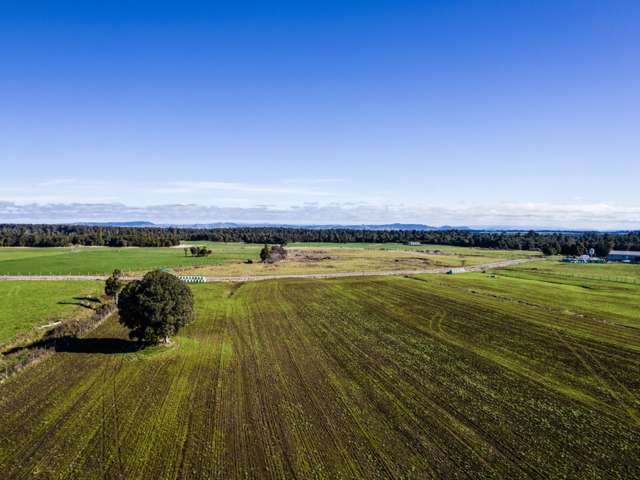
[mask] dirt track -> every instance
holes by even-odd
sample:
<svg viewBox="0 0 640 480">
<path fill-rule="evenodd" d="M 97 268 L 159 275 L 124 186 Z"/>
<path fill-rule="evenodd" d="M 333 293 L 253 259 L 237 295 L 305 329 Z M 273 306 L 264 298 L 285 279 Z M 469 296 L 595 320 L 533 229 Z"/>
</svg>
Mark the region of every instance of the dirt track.
<svg viewBox="0 0 640 480">
<path fill-rule="evenodd" d="M 256 281 L 291 278 L 325 279 L 336 278 L 364 276 L 398 276 L 422 274 L 441 274 L 449 271 L 451 267 L 440 267 L 438 268 L 411 270 L 375 271 L 349 272 L 323 273 L 317 274 L 295 274 L 273 275 L 239 276 L 205 276 L 207 282 L 239 282 Z M 0 281 L 8 281 L 12 280 L 27 281 L 95 280 L 96 281 L 103 281 L 107 279 L 109 275 L 19 275 L 17 276 L 0 276 Z M 534 259 L 513 259 L 465 267 L 466 272 L 487 270 L 525 263 L 532 261 Z M 122 279 L 127 280 L 139 279 L 139 276 L 129 276 Z"/>
</svg>

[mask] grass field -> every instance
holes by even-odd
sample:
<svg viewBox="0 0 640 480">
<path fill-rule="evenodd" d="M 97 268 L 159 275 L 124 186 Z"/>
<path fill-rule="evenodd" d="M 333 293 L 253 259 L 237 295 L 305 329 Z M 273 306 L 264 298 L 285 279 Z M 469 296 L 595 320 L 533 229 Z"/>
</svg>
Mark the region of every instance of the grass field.
<svg viewBox="0 0 640 480">
<path fill-rule="evenodd" d="M 640 284 L 640 265 L 618 263 L 598 264 L 581 264 L 565 263 L 558 261 L 537 262 L 537 261 L 511 268 L 514 270 L 521 271 L 525 271 L 539 276 L 547 274 L 567 278 L 589 279 L 615 282 L 632 283 L 636 283 Z"/>
<path fill-rule="evenodd" d="M 457 288 L 465 288 L 469 294 L 487 295 L 504 300 L 529 305 L 552 312 L 582 316 L 611 324 L 618 324 L 640 329 L 640 265 L 607 264 L 603 265 L 577 265 L 546 261 L 529 263 L 490 271 L 485 274 L 468 274 L 454 277 L 439 276 L 437 280 L 441 284 Z M 424 275 L 418 278 L 427 279 Z"/>
<path fill-rule="evenodd" d="M 104 285 L 100 282 L 83 281 L 67 282 L 60 281 L 50 282 L 24 282 L 2 281 L 0 285 L 0 347 L 14 339 L 17 335 L 24 334 L 37 326 L 45 325 L 54 321 L 92 312 L 80 304 L 88 302 L 81 297 L 90 297 L 103 294 Z"/>
<path fill-rule="evenodd" d="M 30 368 L 0 386 L 0 469 L 6 478 L 418 478 L 538 478 L 640 478 L 640 317 L 632 305 L 638 287 L 630 284 L 608 300 L 603 297 L 596 280 L 585 283 L 593 288 L 575 289 L 574 280 L 561 277 L 547 283 L 530 272 L 511 269 L 485 274 L 447 276 L 355 278 L 334 280 L 286 280 L 237 284 L 194 285 L 198 320 L 182 331 L 171 348 L 158 347 L 140 352 L 128 351 L 125 332 L 112 319 L 74 347 Z"/>
<path fill-rule="evenodd" d="M 206 265 L 184 269 L 187 273 L 217 276 L 250 276 L 271 275 L 316 274 L 347 272 L 380 272 L 397 270 L 406 271 L 429 269 L 441 267 L 459 267 L 465 265 L 470 266 L 485 263 L 494 262 L 500 258 L 472 255 L 468 256 L 428 254 L 416 252 L 358 248 L 336 247 L 305 247 L 289 246 L 288 251 L 288 258 L 284 261 L 272 264 L 232 262 L 216 265 Z"/>
<path fill-rule="evenodd" d="M 170 268 L 208 264 L 217 264 L 232 261 L 242 261 L 248 259 L 258 260 L 260 246 L 235 243 L 226 244 L 219 243 L 212 246 L 213 254 L 207 258 L 185 257 L 183 248 L 119 248 L 97 247 L 63 248 L 0 248 L 0 275 L 52 274 L 57 275 L 108 274 L 117 268 L 127 272 L 146 271 L 159 268 Z"/>
<path fill-rule="evenodd" d="M 210 257 L 202 258 L 185 256 L 182 248 L 109 248 L 105 247 L 55 248 L 0 248 L 0 275 L 63 275 L 108 274 L 117 268 L 127 273 L 143 273 L 152 269 L 167 268 L 179 272 L 230 276 L 323 273 L 362 271 L 415 270 L 436 267 L 470 265 L 492 262 L 497 259 L 518 258 L 522 252 L 506 255 L 504 251 L 468 249 L 464 255 L 465 249 L 457 249 L 455 254 L 427 254 L 399 248 L 403 245 L 390 244 L 383 249 L 374 244 L 297 244 L 289 248 L 290 254 L 288 260 L 274 265 L 259 264 L 259 252 L 262 246 L 253 244 L 204 242 L 189 242 L 193 244 L 206 245 L 214 251 Z M 245 260 L 252 260 L 254 264 L 246 264 Z"/>
<path fill-rule="evenodd" d="M 292 243 L 288 245 L 293 248 L 336 248 L 357 249 L 399 251 L 437 251 L 448 254 L 488 257 L 500 259 L 512 259 L 542 256 L 541 252 L 535 251 L 509 250 L 490 249 L 470 247 L 461 247 L 446 245 L 435 245 L 426 244 L 415 246 L 407 245 L 400 243 L 324 243 L 310 242 L 306 243 Z"/>
</svg>

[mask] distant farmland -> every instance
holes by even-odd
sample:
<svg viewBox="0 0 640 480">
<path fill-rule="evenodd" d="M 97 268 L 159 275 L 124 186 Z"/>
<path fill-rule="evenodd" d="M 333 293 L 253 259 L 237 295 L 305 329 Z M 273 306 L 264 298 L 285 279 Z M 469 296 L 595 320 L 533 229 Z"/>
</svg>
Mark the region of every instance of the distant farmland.
<svg viewBox="0 0 640 480">
<path fill-rule="evenodd" d="M 360 249 L 394 251 L 398 250 L 409 251 L 439 251 L 445 253 L 462 255 L 467 256 L 476 256 L 502 258 L 506 259 L 542 256 L 541 251 L 529 250 L 519 250 L 497 249 L 470 247 L 461 247 L 448 245 L 430 244 L 407 245 L 400 243 L 367 243 L 349 242 L 345 243 L 313 242 L 289 243 L 290 247 L 297 248 L 301 247 L 306 248 L 321 248 L 325 247 L 334 248 Z"/>
<path fill-rule="evenodd" d="M 193 286 L 197 302 L 197 321 L 181 333 L 174 346 L 127 353 L 125 333 L 112 319 L 68 351 L 58 353 L 0 386 L 0 469 L 6 478 L 365 478 L 638 478 L 640 474 L 640 319 L 632 306 L 640 287 L 625 283 L 611 304 L 627 298 L 618 308 L 598 305 L 597 297 L 618 286 L 590 279 L 580 283 L 513 269 L 489 274 L 310 281 L 295 280 Z M 568 305 L 554 290 L 575 296 Z"/>
<path fill-rule="evenodd" d="M 221 263 L 228 261 L 242 261 L 248 259 L 258 260 L 260 245 L 230 244 L 219 243 L 212 247 L 214 251 L 210 257 L 198 257 L 185 256 L 182 248 L 111 248 L 107 247 L 49 248 L 0 248 L 0 275 L 54 274 L 59 275 L 109 274 L 116 268 L 129 272 L 144 271 L 161 268 L 170 268 Z"/>
<path fill-rule="evenodd" d="M 480 264 L 508 258 L 521 258 L 538 252 L 505 251 L 482 249 L 467 249 L 456 247 L 444 247 L 441 255 L 427 254 L 413 251 L 404 246 L 392 244 L 383 248 L 376 244 L 297 244 L 290 249 L 289 260 L 273 265 L 263 265 L 259 263 L 259 252 L 263 245 L 235 243 L 189 242 L 194 245 L 206 245 L 213 251 L 209 257 L 184 256 L 183 248 L 138 248 L 82 247 L 0 248 L 0 275 L 82 275 L 109 274 L 116 268 L 124 272 L 137 273 L 163 268 L 199 274 L 236 276 L 302 273 L 323 273 L 357 271 L 414 270 L 442 266 L 455 266 Z"/>
</svg>

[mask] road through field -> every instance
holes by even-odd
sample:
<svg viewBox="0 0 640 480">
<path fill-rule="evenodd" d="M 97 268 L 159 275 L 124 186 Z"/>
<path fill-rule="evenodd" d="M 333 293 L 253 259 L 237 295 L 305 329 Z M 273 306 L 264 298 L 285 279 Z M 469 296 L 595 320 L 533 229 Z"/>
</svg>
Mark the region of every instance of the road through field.
<svg viewBox="0 0 640 480">
<path fill-rule="evenodd" d="M 327 273 L 264 275 L 242 276 L 204 276 L 208 282 L 241 282 L 283 279 L 323 279 L 368 276 L 397 276 L 445 273 L 449 271 L 452 267 L 437 267 L 439 268 L 404 270 L 382 271 L 362 271 Z M 108 275 L 5 275 L 0 277 L 0 281 L 35 281 L 88 280 L 103 281 L 107 279 Z M 540 260 L 541 259 L 516 259 L 493 262 L 465 267 L 466 272 L 494 269 Z M 124 276 L 123 280 L 133 280 L 141 278 L 140 276 Z"/>
</svg>

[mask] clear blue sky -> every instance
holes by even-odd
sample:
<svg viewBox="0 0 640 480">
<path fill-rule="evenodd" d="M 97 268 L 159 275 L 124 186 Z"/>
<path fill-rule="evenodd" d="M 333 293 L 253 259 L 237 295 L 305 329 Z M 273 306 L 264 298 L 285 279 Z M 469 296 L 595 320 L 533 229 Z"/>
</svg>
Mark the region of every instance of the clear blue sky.
<svg viewBox="0 0 640 480">
<path fill-rule="evenodd" d="M 56 221 L 142 218 L 157 221 L 213 221 L 370 222 L 403 221 L 453 224 L 640 228 L 640 2 L 633 1 L 422 1 L 225 2 L 5 1 L 0 3 L 0 221 Z M 206 205 L 205 211 L 175 206 L 187 203 Z"/>
</svg>

